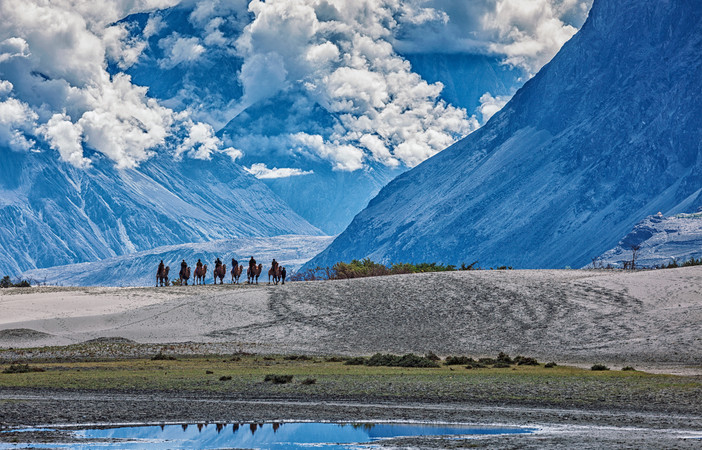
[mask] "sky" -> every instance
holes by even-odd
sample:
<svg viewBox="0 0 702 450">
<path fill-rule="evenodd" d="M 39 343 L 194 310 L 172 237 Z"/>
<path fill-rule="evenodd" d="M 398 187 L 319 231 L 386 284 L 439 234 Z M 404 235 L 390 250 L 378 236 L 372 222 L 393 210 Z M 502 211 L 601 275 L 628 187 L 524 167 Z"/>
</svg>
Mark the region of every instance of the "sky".
<svg viewBox="0 0 702 450">
<path fill-rule="evenodd" d="M 93 164 L 88 149 L 103 154 L 121 168 L 131 168 L 161 152 L 169 152 L 173 157 L 207 159 L 219 151 L 236 160 L 244 156 L 243 140 L 217 136 L 216 132 L 233 118 L 276 97 L 289 97 L 293 110 L 303 112 L 317 108 L 334 118 L 333 124 L 321 130 L 299 129 L 295 121 L 273 140 L 291 152 L 309 153 L 328 162 L 335 170 L 356 171 L 371 163 L 411 168 L 481 126 L 510 99 L 486 91 L 476 112 L 446 103 L 440 96 L 443 85 L 422 80 L 402 54 L 431 53 L 490 55 L 532 77 L 583 24 L 593 0 L 206 0 L 0 0 L 0 151 L 28 152 L 51 151 L 61 160 L 83 169 Z M 236 98 L 207 97 L 186 103 L 187 92 L 169 99 L 152 97 L 147 86 L 134 82 L 131 72 L 153 54 L 160 55 L 154 63 L 161 71 L 188 71 L 216 56 L 239 61 L 241 65 L 227 81 L 239 87 L 242 95 Z M 309 174 L 304 168 L 271 167 L 259 162 L 246 168 L 259 179 Z M 187 12 L 188 32 L 167 23 L 173 7 Z M 140 12 L 148 18 L 140 23 L 124 19 Z M 300 125 L 310 117 L 299 114 Z M 247 149 L 263 144 L 251 141 Z"/>
</svg>

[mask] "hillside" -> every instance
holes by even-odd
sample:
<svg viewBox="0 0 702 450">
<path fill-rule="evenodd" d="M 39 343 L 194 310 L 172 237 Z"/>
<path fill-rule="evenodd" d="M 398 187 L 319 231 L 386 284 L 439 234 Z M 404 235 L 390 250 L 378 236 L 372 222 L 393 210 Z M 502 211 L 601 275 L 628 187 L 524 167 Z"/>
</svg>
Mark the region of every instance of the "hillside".
<svg viewBox="0 0 702 450">
<path fill-rule="evenodd" d="M 478 260 L 481 266 L 508 265 L 521 268 L 583 267 L 594 257 L 615 246 L 640 220 L 661 210 L 666 215 L 694 211 L 702 202 L 702 168 L 700 146 L 702 139 L 702 52 L 702 4 L 683 1 L 596 0 L 584 26 L 535 77 L 521 88 L 503 110 L 479 130 L 389 183 L 326 250 L 309 263 L 313 266 L 369 257 L 380 262 L 437 262 L 457 264 Z"/>
<path fill-rule="evenodd" d="M 225 155 L 214 155 L 211 161 L 189 159 L 177 162 L 168 154 L 158 155 L 135 169 L 117 169 L 112 162 L 95 154 L 93 168 L 79 169 L 57 160 L 51 151 L 24 153 L 1 149 L 3 161 L 0 170 L 0 273 L 13 276 L 30 269 L 92 261 L 145 250 L 164 245 L 237 238 L 249 236 L 272 236 L 285 234 L 322 235 L 320 231 L 296 214 L 266 186 L 235 164 Z"/>
<path fill-rule="evenodd" d="M 691 214 L 680 214 L 673 216 L 654 215 L 646 218 L 637 224 L 618 244 L 615 248 L 609 250 L 601 255 L 595 263 L 599 266 L 606 267 L 610 265 L 614 267 L 623 267 L 623 261 L 630 261 L 632 257 L 632 247 L 638 247 L 636 259 L 636 267 L 648 267 L 668 265 L 674 262 L 681 264 L 693 258 L 697 259 L 702 258 L 702 212 Z"/>
</svg>

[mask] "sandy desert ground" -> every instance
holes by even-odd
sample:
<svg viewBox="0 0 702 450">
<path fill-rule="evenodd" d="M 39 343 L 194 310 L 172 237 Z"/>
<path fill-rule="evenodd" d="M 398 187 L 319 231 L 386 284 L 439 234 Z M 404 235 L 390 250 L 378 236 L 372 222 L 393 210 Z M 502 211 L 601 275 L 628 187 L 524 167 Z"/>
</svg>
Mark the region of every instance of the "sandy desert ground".
<svg viewBox="0 0 702 450">
<path fill-rule="evenodd" d="M 640 370 L 683 375 L 697 387 L 702 371 L 702 266 L 666 270 L 629 272 L 572 270 L 482 271 L 419 274 L 337 281 L 248 286 L 199 286 L 156 288 L 62 288 L 0 289 L 0 347 L 4 361 L 61 358 L 65 347 L 50 347 L 95 340 L 106 342 L 128 339 L 141 343 L 141 355 L 91 355 L 98 358 L 148 356 L 167 343 L 177 343 L 176 352 L 224 354 L 245 351 L 261 354 L 366 355 L 379 352 L 482 356 L 494 356 L 500 351 L 585 367 L 602 362 L 617 370 L 629 364 Z M 540 427 L 540 433 L 523 437 L 498 437 L 467 441 L 419 439 L 389 441 L 383 445 L 398 448 L 454 448 L 465 446 L 523 448 L 698 448 L 702 435 L 701 390 L 692 386 L 688 394 L 673 400 L 636 394 L 634 403 L 609 399 L 599 407 L 555 406 L 538 402 L 496 402 L 436 399 L 420 397 L 414 402 L 394 402 L 380 397 L 340 399 L 332 391 L 317 398 L 295 397 L 265 398 L 166 392 L 69 392 L 40 389 L 11 389 L 0 391 L 0 429 L 5 424 L 78 423 L 106 423 L 214 420 L 225 418 L 235 421 L 284 419 L 295 420 L 411 420 L 513 424 Z M 563 397 L 571 387 L 543 386 L 539 389 Z"/>
<path fill-rule="evenodd" d="M 122 337 L 142 343 L 208 342 L 226 348 L 263 353 L 292 353 L 366 355 L 376 352 L 456 354 L 493 355 L 500 351 L 569 363 L 629 365 L 675 373 L 699 373 L 702 363 L 702 266 L 666 270 L 632 272 L 571 270 L 479 271 L 419 274 L 335 281 L 249 286 L 218 285 L 158 288 L 57 288 L 5 289 L 0 292 L 0 347 L 13 348 L 72 344 L 103 337 Z"/>
</svg>

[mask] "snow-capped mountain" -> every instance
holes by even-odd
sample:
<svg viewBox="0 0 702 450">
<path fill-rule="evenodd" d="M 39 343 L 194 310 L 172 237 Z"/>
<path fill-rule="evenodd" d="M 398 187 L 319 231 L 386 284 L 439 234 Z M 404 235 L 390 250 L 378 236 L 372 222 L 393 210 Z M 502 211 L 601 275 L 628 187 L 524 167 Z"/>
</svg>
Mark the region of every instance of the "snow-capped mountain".
<svg viewBox="0 0 702 450">
<path fill-rule="evenodd" d="M 637 248 L 635 263 L 637 267 L 650 267 L 667 265 L 675 261 L 680 264 L 693 258 L 697 259 L 702 257 L 702 212 L 687 214 L 683 213 L 672 216 L 665 216 L 658 214 L 647 217 L 640 222 L 613 248 L 604 253 L 586 267 L 605 267 L 609 266 L 621 268 L 624 262 L 629 262 L 632 258 L 632 247 Z"/>
<path fill-rule="evenodd" d="M 431 262 L 456 263 L 478 261 L 482 267 L 505 264 L 521 268 L 543 268 L 582 267 L 614 245 L 642 219 L 661 210 L 666 215 L 692 211 L 702 200 L 702 3 L 678 0 L 596 0 L 583 27 L 541 71 L 518 91 L 506 106 L 481 129 L 389 183 L 326 250 L 308 264 L 313 266 L 366 257 L 382 262 Z"/>
<path fill-rule="evenodd" d="M 154 286 L 156 269 L 160 260 L 170 267 L 170 280 L 176 279 L 183 259 L 193 268 L 198 259 L 209 266 L 205 282 L 212 285 L 214 261 L 218 256 L 227 267 L 226 283 L 230 282 L 231 259 L 234 258 L 246 268 L 250 257 L 253 256 L 267 271 L 273 258 L 285 267 L 289 275 L 309 259 L 328 245 L 332 238 L 325 236 L 289 236 L 257 237 L 221 240 L 199 243 L 164 246 L 140 252 L 108 258 L 101 261 L 30 270 L 22 274 L 22 278 L 50 285 L 73 286 Z M 261 282 L 268 280 L 264 272 L 260 278 Z"/>
<path fill-rule="evenodd" d="M 177 162 L 171 155 L 158 155 L 135 169 L 117 169 L 112 162 L 95 154 L 93 167 L 83 170 L 58 161 L 51 151 L 27 153 L 1 149 L 3 162 L 0 167 L 0 273 L 14 275 L 29 269 L 92 261 L 145 250 L 164 245 L 258 236 L 272 236 L 285 234 L 322 235 L 320 231 L 295 213 L 269 189 L 223 154 L 214 154 L 211 160 L 185 159 Z"/>
</svg>

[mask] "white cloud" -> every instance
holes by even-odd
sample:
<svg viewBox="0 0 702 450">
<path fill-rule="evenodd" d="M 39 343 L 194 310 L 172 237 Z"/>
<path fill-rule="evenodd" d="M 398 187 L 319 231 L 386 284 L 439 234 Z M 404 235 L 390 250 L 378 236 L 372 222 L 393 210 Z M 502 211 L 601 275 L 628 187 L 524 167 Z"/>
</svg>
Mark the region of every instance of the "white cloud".
<svg viewBox="0 0 702 450">
<path fill-rule="evenodd" d="M 318 0 L 272 1 L 264 2 L 253 0 L 248 7 L 255 17 L 237 41 L 237 53 L 244 58 L 244 66 L 238 76 L 245 92 L 239 110 L 283 92 L 295 92 L 320 105 L 337 118 L 338 125 L 326 134 L 291 133 L 297 152 L 307 151 L 332 162 L 335 169 L 351 171 L 360 169 L 370 160 L 393 166 L 403 163 L 412 167 L 477 128 L 477 121 L 468 117 L 466 111 L 447 104 L 438 97 L 443 87 L 440 83 L 430 84 L 411 71 L 410 64 L 395 52 L 391 43 L 393 28 L 397 26 L 395 17 L 407 10 L 400 1 L 383 2 L 365 1 L 332 3 Z M 422 10 L 428 19 L 436 16 L 431 10 Z"/>
<path fill-rule="evenodd" d="M 24 39 L 16 37 L 11 37 L 0 42 L 0 63 L 8 60 L 12 58 L 21 57 L 25 57 L 29 56 L 29 50 L 27 42 Z"/>
<path fill-rule="evenodd" d="M 498 96 L 494 97 L 488 92 L 487 92 L 481 96 L 480 100 L 481 104 L 477 109 L 481 116 L 481 126 L 488 122 L 490 118 L 505 106 L 511 98 L 510 96 Z"/>
<path fill-rule="evenodd" d="M 173 146 L 193 157 L 206 158 L 214 151 L 220 151 L 221 142 L 209 126 L 193 122 L 188 111 L 177 112 L 165 107 L 147 95 L 147 88 L 133 84 L 131 77 L 121 72 L 110 74 L 107 70 L 108 62 L 114 62 L 121 71 L 137 62 L 146 44 L 140 37 L 130 35 L 130 25 L 116 22 L 129 14 L 152 11 L 177 4 L 179 0 L 52 0 L 0 0 L 0 17 L 4 18 L 0 31 L 0 72 L 5 79 L 0 84 L 2 95 L 10 97 L 0 103 L 0 145 L 17 150 L 33 148 L 34 139 L 43 140 L 64 160 L 78 167 L 88 167 L 91 161 L 84 155 L 84 148 L 89 147 L 107 156 L 119 167 L 133 167 L 152 156 L 155 150 L 175 141 Z M 199 47 L 188 38 L 181 40 L 175 34 L 167 47 L 172 62 L 176 64 L 192 61 L 205 47 Z M 148 21 L 149 33 L 157 33 L 160 27 L 158 19 Z M 183 137 L 184 141 L 178 144 L 178 135 L 183 128 L 188 128 Z M 235 149 L 226 149 L 233 158 Z"/>
<path fill-rule="evenodd" d="M 160 40 L 159 45 L 164 51 L 166 57 L 158 61 L 161 68 L 170 69 L 180 64 L 191 64 L 199 60 L 205 51 L 205 47 L 201 43 L 200 39 L 196 37 L 182 37 L 176 31 L 169 36 Z"/>
<path fill-rule="evenodd" d="M 593 0 L 405 0 L 405 13 L 399 19 L 399 25 L 395 38 L 395 46 L 402 51 L 412 53 L 431 52 L 492 54 L 504 58 L 507 63 L 520 67 L 530 74 L 536 73 L 583 24 Z"/>
<path fill-rule="evenodd" d="M 41 131 L 45 136 L 53 149 L 58 150 L 62 160 L 70 163 L 77 167 L 86 167 L 90 166 L 91 161 L 83 156 L 82 137 L 83 130 L 79 124 L 75 124 L 64 114 L 55 114 L 48 122 L 41 127 Z"/>
<path fill-rule="evenodd" d="M 269 179 L 286 178 L 294 176 L 298 176 L 312 174 L 314 171 L 304 171 L 298 168 L 269 168 L 263 163 L 257 163 L 248 167 L 244 167 L 245 170 L 259 179 Z"/>
<path fill-rule="evenodd" d="M 214 134 L 214 130 L 211 125 L 199 122 L 197 123 L 191 121 L 187 124 L 188 130 L 188 135 L 176 149 L 176 155 L 179 156 L 187 152 L 193 159 L 210 159 L 212 153 L 217 152 L 222 146 L 221 140 Z M 227 153 L 232 157 L 232 149 L 228 149 Z"/>
<path fill-rule="evenodd" d="M 24 135 L 28 133 L 34 128 L 38 116 L 30 109 L 28 105 L 14 98 L 9 98 L 0 102 L 0 145 L 7 146 L 13 150 L 18 151 L 25 151 L 30 150 L 33 146 L 34 142 Z M 0 91 L 4 91 L 4 95 L 10 93 L 12 86 L 9 82 L 0 80 Z"/>
</svg>

